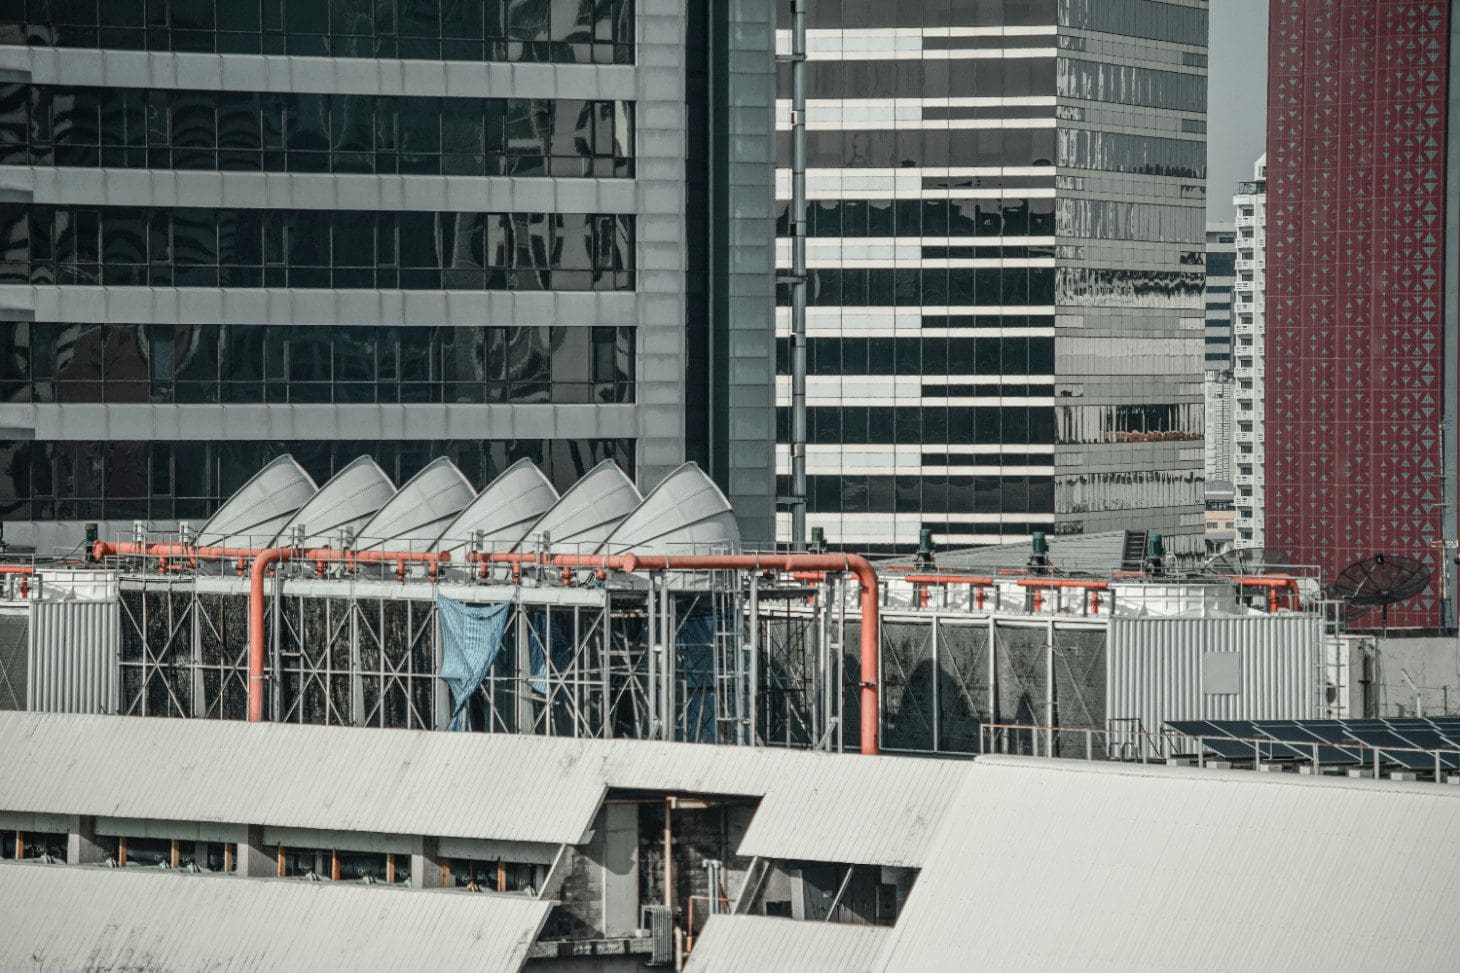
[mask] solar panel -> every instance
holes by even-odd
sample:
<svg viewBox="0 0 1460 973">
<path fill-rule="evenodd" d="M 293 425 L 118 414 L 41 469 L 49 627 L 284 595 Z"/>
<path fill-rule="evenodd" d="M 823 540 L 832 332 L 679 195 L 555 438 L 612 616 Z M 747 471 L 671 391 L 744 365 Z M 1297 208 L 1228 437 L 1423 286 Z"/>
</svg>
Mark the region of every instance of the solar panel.
<svg viewBox="0 0 1460 973">
<path fill-rule="evenodd" d="M 1373 763 L 1377 754 L 1379 765 L 1423 772 L 1439 769 L 1460 769 L 1460 716 L 1365 718 L 1338 720 L 1256 720 L 1168 721 L 1167 726 L 1184 735 L 1198 737 L 1207 749 L 1229 759 L 1288 760 L 1313 761 L 1315 743 L 1319 762 L 1326 765 L 1367 765 Z M 1242 741 L 1272 739 L 1272 744 Z"/>
<path fill-rule="evenodd" d="M 1216 724 L 1209 721 L 1195 720 L 1191 721 L 1167 721 L 1166 726 L 1175 732 L 1198 739 L 1198 745 L 1224 759 L 1252 759 L 1254 751 L 1250 745 L 1240 744 L 1230 739 L 1231 734 Z"/>
<path fill-rule="evenodd" d="M 1303 753 L 1292 747 L 1287 746 L 1262 729 L 1255 721 L 1222 721 L 1220 725 L 1228 729 L 1231 735 L 1246 740 L 1260 741 L 1248 746 L 1259 759 L 1310 759 L 1311 753 Z M 1272 743 L 1261 742 L 1272 738 Z"/>
<path fill-rule="evenodd" d="M 1430 724 L 1425 726 L 1412 726 L 1396 727 L 1394 731 L 1395 735 L 1407 742 L 1410 746 L 1431 751 L 1444 751 L 1454 746 Z M 1413 754 L 1411 756 L 1428 758 L 1431 769 L 1435 764 L 1435 758 L 1438 757 L 1442 766 L 1451 769 L 1460 768 L 1460 755 L 1440 752 L 1436 754 Z"/>
<path fill-rule="evenodd" d="M 1435 761 L 1433 756 L 1415 752 L 1410 748 L 1414 746 L 1389 728 L 1372 728 L 1364 727 L 1352 729 L 1351 733 L 1357 740 L 1379 750 L 1381 761 L 1387 763 L 1395 763 L 1410 770 L 1430 770 L 1434 768 Z"/>
<path fill-rule="evenodd" d="M 1326 745 L 1331 743 L 1350 742 L 1339 728 L 1333 728 L 1325 735 L 1296 721 L 1260 721 L 1258 727 L 1276 739 L 1295 745 L 1311 760 L 1316 752 L 1319 763 L 1331 765 L 1345 765 L 1361 763 L 1359 751 Z"/>
</svg>

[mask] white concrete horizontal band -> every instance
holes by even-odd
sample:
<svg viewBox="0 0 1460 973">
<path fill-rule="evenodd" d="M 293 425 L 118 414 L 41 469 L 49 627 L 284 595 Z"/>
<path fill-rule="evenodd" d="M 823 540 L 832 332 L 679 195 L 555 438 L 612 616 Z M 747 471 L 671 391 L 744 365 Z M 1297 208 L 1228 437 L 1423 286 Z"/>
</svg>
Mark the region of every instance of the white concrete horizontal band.
<svg viewBox="0 0 1460 973">
<path fill-rule="evenodd" d="M 887 110 L 913 107 L 926 108 L 1054 107 L 1058 104 L 1055 96 L 967 96 L 936 98 L 856 98 L 834 99 L 808 98 L 807 103 L 808 112 L 848 110 Z M 787 118 L 793 104 L 789 98 L 778 98 L 776 104 L 778 118 Z"/>
<path fill-rule="evenodd" d="M 807 123 L 807 131 L 922 131 L 1055 129 L 1058 121 L 1053 117 L 942 119 L 923 119 L 921 109 L 914 108 L 885 114 L 868 112 L 809 113 Z M 786 117 L 777 119 L 777 131 L 788 133 L 791 129 L 791 120 Z"/>
<path fill-rule="evenodd" d="M 324 290 L 111 287 L 0 285 L 0 318 L 75 323 L 256 324 L 427 326 L 549 325 L 586 326 L 615 324 L 632 325 L 639 321 L 639 293 Z"/>
<path fill-rule="evenodd" d="M 953 315 L 964 317 L 989 319 L 986 323 L 995 327 L 1000 316 L 1011 314 L 1034 315 L 1052 315 L 1056 312 L 1053 305 L 1007 305 L 943 306 L 928 305 L 913 307 L 881 306 L 853 307 L 811 307 L 807 309 L 808 320 L 827 319 L 872 321 L 917 326 L 926 315 Z M 778 318 L 789 320 L 790 312 L 789 307 L 777 307 Z"/>
<path fill-rule="evenodd" d="M 903 444 L 813 444 L 807 446 L 808 463 L 818 457 L 824 463 L 847 457 L 863 462 L 871 462 L 885 458 L 887 462 L 896 462 L 900 465 L 920 465 L 925 452 L 930 449 L 945 455 L 987 456 L 990 464 L 998 464 L 998 456 L 1007 455 L 1027 456 L 1032 450 L 1042 449 L 1052 453 L 1052 447 L 1007 446 L 997 443 L 943 445 Z M 789 457 L 789 445 L 782 443 L 776 446 L 778 456 Z"/>
<path fill-rule="evenodd" d="M 32 430 L 37 441 L 107 440 L 114 441 L 146 440 L 175 441 L 210 439 L 234 441 L 273 440 L 424 440 L 633 438 L 639 434 L 634 405 L 520 405 L 438 404 L 403 405 L 257 404 L 198 404 L 176 405 L 66 403 L 62 404 L 0 405 L 0 427 Z"/>
<path fill-rule="evenodd" d="M 579 213 L 634 212 L 639 195 L 632 179 L 479 177 L 455 176 L 285 173 L 232 173 L 168 170 L 2 166 L 0 170 L 0 193 L 28 194 L 30 202 L 40 204 L 379 211 L 502 212 L 525 211 Z"/>
<path fill-rule="evenodd" d="M 1000 327 L 960 328 L 923 328 L 915 325 L 902 327 L 848 326 L 832 323 L 823 323 L 815 325 L 808 323 L 807 332 L 809 338 L 838 337 L 878 338 L 912 338 L 981 337 L 1056 337 L 1054 328 L 1004 328 Z M 789 324 L 777 326 L 777 337 L 786 338 L 791 336 L 791 330 Z"/>
<path fill-rule="evenodd" d="M 1054 56 L 1056 49 L 1056 28 L 1048 26 L 1017 35 L 1009 29 L 977 35 L 937 35 L 920 28 L 850 30 L 836 29 L 807 29 L 806 48 L 808 58 L 813 60 L 896 59 L 966 57 L 972 55 L 988 57 L 1019 56 L 1029 51 L 1040 52 L 1034 56 Z M 995 41 L 1007 37 L 1011 43 L 1009 47 L 948 48 L 928 47 L 924 37 L 981 37 Z M 777 30 L 776 51 L 781 55 L 790 54 L 792 47 L 790 32 Z M 1048 47 L 1021 47 L 1031 36 L 1047 40 Z"/>
<path fill-rule="evenodd" d="M 987 513 L 925 513 L 897 514 L 885 513 L 850 513 L 808 514 L 808 525 L 817 521 L 824 523 L 833 523 L 839 520 L 845 524 L 869 527 L 878 526 L 888 521 L 896 521 L 917 523 L 925 519 L 956 524 L 980 524 L 995 525 L 1005 522 L 1049 521 L 1053 519 L 1053 513 L 1031 512 Z"/>
<path fill-rule="evenodd" d="M 130 51 L 0 45 L 0 70 L 28 74 L 33 84 L 149 88 L 464 98 L 511 97 L 610 99 L 634 99 L 637 95 L 636 66 L 479 62 Z"/>
<path fill-rule="evenodd" d="M 999 26 L 918 26 L 871 28 L 807 28 L 807 36 L 826 38 L 842 37 L 857 39 L 876 39 L 891 36 L 900 38 L 943 37 L 956 37 L 1043 36 L 1056 34 L 1057 27 L 1050 25 L 1003 25 Z M 776 29 L 776 42 L 790 44 L 792 35 L 790 29 Z"/>
<path fill-rule="evenodd" d="M 886 391 L 872 390 L 852 390 L 844 394 L 835 392 L 807 393 L 807 407 L 832 407 L 867 406 L 914 408 L 931 407 L 1053 407 L 1055 398 L 1048 396 L 1004 396 L 1000 395 L 952 398 Z M 791 395 L 778 393 L 778 405 L 789 408 Z"/>
<path fill-rule="evenodd" d="M 915 47 L 904 44 L 868 44 L 856 47 L 817 44 L 807 39 L 807 61 L 914 60 L 927 61 L 984 59 L 988 60 L 1054 58 L 1059 53 L 1056 46 L 967 49 L 925 49 L 920 44 Z M 789 47 L 777 53 L 789 54 Z"/>
<path fill-rule="evenodd" d="M 845 254 L 851 252 L 859 255 L 896 256 L 907 258 L 921 258 L 921 249 L 927 246 L 947 247 L 1056 246 L 1056 238 L 1052 236 L 986 236 L 972 237 L 943 235 L 939 236 L 863 237 L 810 237 L 806 243 L 808 257 L 820 257 Z M 789 257 L 791 241 L 785 237 L 777 240 L 778 259 Z"/>
<path fill-rule="evenodd" d="M 990 189 L 978 188 L 959 188 L 953 189 L 916 187 L 909 189 L 894 187 L 875 187 L 863 188 L 855 185 L 825 184 L 812 188 L 808 177 L 807 200 L 827 200 L 854 199 L 895 201 L 908 199 L 919 200 L 1000 199 L 1056 199 L 1055 187 L 1019 187 Z M 783 190 L 780 179 L 777 186 L 777 202 L 788 202 L 792 198 L 788 177 Z"/>
<path fill-rule="evenodd" d="M 858 258 L 830 254 L 819 257 L 808 257 L 807 266 L 812 269 L 977 269 L 1052 268 L 1056 266 L 1055 258 L 969 258 L 963 259 L 929 258 L 904 254 L 898 256 Z M 791 262 L 788 256 L 777 261 L 781 269 L 789 269 Z"/>
</svg>

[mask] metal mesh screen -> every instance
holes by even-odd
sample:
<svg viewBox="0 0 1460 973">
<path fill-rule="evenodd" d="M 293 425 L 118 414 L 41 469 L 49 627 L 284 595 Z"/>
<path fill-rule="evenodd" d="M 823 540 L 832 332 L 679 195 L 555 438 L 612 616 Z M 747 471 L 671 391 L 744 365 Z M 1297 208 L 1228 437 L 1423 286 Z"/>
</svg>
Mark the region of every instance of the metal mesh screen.
<svg viewBox="0 0 1460 973">
<path fill-rule="evenodd" d="M 814 659 L 809 657 L 813 641 L 810 635 L 811 621 L 798 617 L 766 618 L 763 623 L 761 678 L 760 721 L 762 739 L 770 745 L 808 746 L 815 742 L 811 716 L 814 703 Z"/>
<path fill-rule="evenodd" d="M 996 722 L 1010 724 L 1043 725 L 1045 720 L 1045 704 L 1048 689 L 1046 673 L 1046 629 L 1025 627 L 996 626 L 995 644 Z M 1034 743 L 1031 731 L 1018 731 L 1007 734 L 1009 753 L 1034 753 Z"/>
<path fill-rule="evenodd" d="M 990 687 L 987 625 L 982 623 L 971 626 L 940 621 L 938 631 L 938 750 L 971 753 L 980 751 L 980 724 L 990 721 Z"/>
<path fill-rule="evenodd" d="M 934 750 L 934 674 L 931 624 L 885 623 L 882 627 L 882 700 L 883 715 L 882 746 L 887 749 Z"/>
<path fill-rule="evenodd" d="M 121 646 L 121 711 L 129 715 L 188 717 L 194 715 L 194 671 L 195 663 L 193 594 L 187 590 L 176 590 L 165 584 L 154 588 L 139 590 L 124 590 L 121 594 L 122 641 Z"/>
<path fill-rule="evenodd" d="M 1100 732 L 1084 733 L 1079 730 L 1104 731 L 1106 718 L 1106 640 L 1104 631 L 1076 630 L 1056 628 L 1053 649 L 1055 725 L 1061 728 L 1054 742 L 1056 756 L 1106 758 L 1106 741 Z"/>
<path fill-rule="evenodd" d="M 28 652 L 28 618 L 23 615 L 7 615 L 0 618 L 0 710 L 25 710 L 27 705 Z"/>
<path fill-rule="evenodd" d="M 861 735 L 861 705 L 860 701 L 861 659 L 860 645 L 861 631 L 860 621 L 847 620 L 842 635 L 843 656 L 842 703 L 842 715 L 841 738 L 845 748 L 856 749 Z"/>
</svg>

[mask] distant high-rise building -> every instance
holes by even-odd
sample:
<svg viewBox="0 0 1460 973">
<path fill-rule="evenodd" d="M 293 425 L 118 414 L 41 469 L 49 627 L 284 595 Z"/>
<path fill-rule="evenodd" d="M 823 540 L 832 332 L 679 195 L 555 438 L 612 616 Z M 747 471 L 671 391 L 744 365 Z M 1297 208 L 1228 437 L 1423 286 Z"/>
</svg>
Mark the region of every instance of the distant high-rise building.
<svg viewBox="0 0 1460 973">
<path fill-rule="evenodd" d="M 516 458 L 531 457 L 564 486 L 601 459 L 615 459 L 647 489 L 685 459 L 699 460 L 727 490 L 749 540 L 773 536 L 773 0 L 694 4 L 681 0 L 598 0 L 594 2 L 244 0 L 8 2 L 0 9 L 0 509 L 10 542 L 76 542 L 81 521 L 102 521 L 104 530 L 205 518 L 270 456 L 290 451 L 318 480 L 365 452 L 400 483 L 436 456 L 450 456 L 479 486 Z"/>
<path fill-rule="evenodd" d="M 876 551 L 909 551 L 928 527 L 939 544 L 968 546 L 1023 538 L 1036 531 L 1072 534 L 1134 527 L 1162 533 L 1176 552 L 1202 551 L 1202 412 L 1207 4 L 1202 0 L 967 0 L 935 2 L 810 0 L 808 8 L 808 523 L 839 546 Z M 790 268 L 790 68 L 783 67 L 780 90 L 780 268 Z M 779 313 L 779 472 L 789 471 L 789 294 L 783 289 Z M 789 4 L 782 2 L 778 47 L 790 52 Z"/>
<path fill-rule="evenodd" d="M 1204 358 L 1204 369 L 1228 372 L 1232 369 L 1233 332 L 1233 286 L 1235 281 L 1236 241 L 1236 228 L 1229 226 L 1208 226 L 1206 232 L 1206 267 L 1205 290 L 1206 320 Z"/>
<path fill-rule="evenodd" d="M 1233 435 L 1234 383 L 1232 374 L 1233 360 L 1233 306 L 1236 252 L 1236 232 L 1234 227 L 1209 225 L 1206 230 L 1205 324 L 1204 337 L 1204 469 L 1209 499 L 1214 484 L 1220 484 L 1223 491 L 1230 491 L 1233 472 Z"/>
<path fill-rule="evenodd" d="M 1233 301 L 1233 400 L 1233 476 L 1236 542 L 1238 547 L 1261 546 L 1264 542 L 1264 487 L 1265 481 L 1264 430 L 1266 238 L 1267 209 L 1266 156 L 1255 163 L 1252 181 L 1240 183 L 1234 201 L 1236 208 L 1236 253 Z"/>
<path fill-rule="evenodd" d="M 1231 371 L 1213 370 L 1205 371 L 1204 380 L 1205 429 L 1204 452 L 1206 482 L 1220 481 L 1230 485 L 1233 473 L 1235 383 Z"/>
<path fill-rule="evenodd" d="M 1266 432 L 1266 542 L 1302 564 L 1316 565 L 1327 580 L 1358 558 L 1379 554 L 1417 556 L 1435 568 L 1431 590 L 1390 610 L 1390 626 L 1435 626 L 1442 615 L 1436 544 L 1456 536 L 1456 404 L 1460 351 L 1457 341 L 1457 247 L 1460 235 L 1460 130 L 1453 113 L 1459 99 L 1457 18 L 1446 0 L 1273 0 L 1269 51 Z"/>
</svg>

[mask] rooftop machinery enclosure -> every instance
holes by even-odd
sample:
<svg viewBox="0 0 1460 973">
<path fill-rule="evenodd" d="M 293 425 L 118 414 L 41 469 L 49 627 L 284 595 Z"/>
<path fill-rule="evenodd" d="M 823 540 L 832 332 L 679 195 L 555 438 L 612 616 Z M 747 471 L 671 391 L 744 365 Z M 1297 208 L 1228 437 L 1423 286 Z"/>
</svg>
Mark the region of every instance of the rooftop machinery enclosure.
<svg viewBox="0 0 1460 973">
<path fill-rule="evenodd" d="M 727 553 L 741 545 L 725 496 L 695 465 L 682 465 L 643 498 L 621 469 L 603 463 L 560 496 L 531 463 L 515 463 L 477 495 L 450 462 L 433 463 L 398 491 L 372 461 L 361 457 L 317 491 L 290 461 L 277 461 L 254 478 L 203 534 L 242 537 L 248 525 L 288 520 L 279 535 L 303 534 L 306 542 L 382 552 L 446 552 L 450 561 L 374 570 L 341 558 L 296 559 L 280 566 L 265 587 L 265 713 L 273 721 L 444 729 L 457 704 L 440 676 L 444 657 L 441 598 L 467 606 L 508 606 L 482 682 L 464 706 L 471 729 L 591 737 L 619 736 L 840 749 L 859 737 L 860 608 L 852 579 L 772 570 L 618 573 L 550 564 L 554 554 Z M 1294 608 L 1216 578 L 1120 576 L 1053 587 L 998 564 L 1018 552 L 949 553 L 946 563 L 991 576 L 940 576 L 938 587 L 882 565 L 879 709 L 881 744 L 888 751 L 972 753 L 987 749 L 1130 758 L 1155 752 L 1150 738 L 1170 719 L 1311 717 L 1321 715 L 1325 659 L 1320 617 Z M 114 708 L 125 714 L 240 719 L 247 712 L 248 557 L 194 558 L 119 556 L 106 566 L 116 636 L 98 637 L 78 616 L 57 639 L 81 644 L 67 678 L 89 687 L 48 705 Z M 58 582 L 22 611 L 27 639 L 68 588 Z M 11 683 L 33 668 L 31 651 L 2 655 Z M 1078 548 L 1085 558 L 1121 556 L 1114 536 Z M 98 667 L 82 657 L 99 652 L 112 663 Z"/>
</svg>

